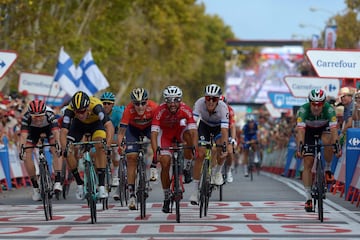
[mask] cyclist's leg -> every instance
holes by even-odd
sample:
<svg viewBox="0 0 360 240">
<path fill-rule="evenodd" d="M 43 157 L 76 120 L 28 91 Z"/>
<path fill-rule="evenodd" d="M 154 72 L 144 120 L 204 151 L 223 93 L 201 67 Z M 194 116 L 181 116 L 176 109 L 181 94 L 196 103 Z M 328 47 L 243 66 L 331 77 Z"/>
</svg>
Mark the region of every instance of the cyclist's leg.
<svg viewBox="0 0 360 240">
<path fill-rule="evenodd" d="M 112 175 L 112 181 L 111 185 L 114 186 L 118 186 L 119 184 L 119 175 L 118 177 L 119 166 L 120 156 L 118 152 L 118 147 L 114 147 L 111 154 L 111 159 L 112 167 L 111 171 Z"/>
<path fill-rule="evenodd" d="M 55 191 L 62 191 L 63 189 L 61 184 L 61 180 L 62 162 L 62 157 L 59 157 L 57 151 L 56 147 L 51 147 L 50 150 L 53 158 L 53 162 L 52 162 L 54 170 L 55 176 L 54 192 Z M 51 127 L 48 127 L 46 133 L 50 144 L 55 144 L 58 137 L 54 135 L 56 134 L 57 135 L 59 134 L 59 130 L 54 130 L 57 132 L 52 132 L 50 128 Z M 60 144 L 59 142 L 56 143 Z"/>
<path fill-rule="evenodd" d="M 227 147 L 228 155 L 226 161 L 226 180 L 229 183 L 233 182 L 233 179 L 232 170 L 235 164 L 235 155 L 234 150 L 235 146 L 233 144 L 229 143 Z"/>
<path fill-rule="evenodd" d="M 40 201 L 41 197 L 39 188 L 38 179 L 36 175 L 36 171 L 32 155 L 33 155 L 33 149 L 30 148 L 25 150 L 25 156 L 24 161 L 25 167 L 30 178 L 33 187 L 33 191 L 32 198 L 35 201 Z M 32 128 L 28 134 L 25 146 L 32 146 L 36 144 L 39 140 L 40 134 L 40 129 L 38 128 Z"/>
<path fill-rule="evenodd" d="M 107 198 L 108 194 L 105 188 L 105 175 L 107 159 L 106 158 L 106 154 L 104 150 L 103 145 L 102 143 L 98 143 L 94 145 L 96 150 L 95 157 L 95 164 L 97 171 L 98 176 L 99 196 L 101 198 Z M 101 141 L 105 139 L 106 139 L 106 133 L 102 126 L 102 125 L 96 125 L 98 126 L 96 129 L 92 134 L 92 140 L 95 141 Z M 100 124 L 100 120 L 99 123 Z"/>
<path fill-rule="evenodd" d="M 324 168 L 326 175 L 325 175 L 327 184 L 328 183 L 332 183 L 334 181 L 334 177 L 331 171 L 331 164 L 333 157 L 333 147 L 331 146 L 325 146 L 324 149 L 325 168 Z M 331 134 L 329 130 L 328 132 L 329 129 L 327 129 L 322 133 L 321 138 L 321 140 L 324 145 L 329 145 L 332 144 Z"/>
<path fill-rule="evenodd" d="M 186 184 L 191 182 L 192 180 L 191 171 L 192 159 L 194 158 L 193 153 L 191 149 L 185 149 L 184 152 L 184 167 L 183 171 L 184 177 L 185 178 L 184 181 Z M 192 139 L 193 136 L 191 135 L 190 130 L 186 130 L 183 134 L 183 140 L 186 144 L 186 145 L 190 147 L 193 140 Z"/>
<path fill-rule="evenodd" d="M 136 204 L 135 185 L 136 176 L 137 166 L 137 158 L 138 154 L 135 152 L 129 152 L 126 154 L 127 164 L 127 177 L 128 185 L 127 183 L 129 195 L 130 196 L 128 206 L 130 210 L 136 210 Z"/>
<path fill-rule="evenodd" d="M 159 161 L 161 165 L 161 175 L 160 173 L 161 179 L 162 187 L 164 194 L 164 202 L 162 210 L 165 214 L 170 212 L 170 199 L 171 195 L 170 182 L 170 172 L 171 160 L 171 156 L 169 152 L 163 151 L 166 153 L 160 153 L 159 160 Z"/>
<path fill-rule="evenodd" d="M 305 147 L 304 150 L 303 165 L 304 167 L 302 175 L 303 184 L 304 184 L 306 202 L 305 203 L 305 209 L 308 213 L 312 211 L 312 194 L 311 196 L 312 188 L 312 170 L 314 162 L 314 158 L 315 148 L 313 147 Z M 305 138 L 304 142 L 305 146 L 306 144 L 313 145 L 314 141 L 313 134 L 310 134 L 307 130 L 305 133 Z"/>
</svg>

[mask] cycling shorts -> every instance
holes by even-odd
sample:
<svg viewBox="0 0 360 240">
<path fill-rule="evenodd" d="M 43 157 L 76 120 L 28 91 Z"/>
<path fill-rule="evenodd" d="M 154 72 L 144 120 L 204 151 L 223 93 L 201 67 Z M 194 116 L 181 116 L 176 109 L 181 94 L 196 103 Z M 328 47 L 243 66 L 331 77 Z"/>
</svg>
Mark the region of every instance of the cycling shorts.
<svg viewBox="0 0 360 240">
<path fill-rule="evenodd" d="M 100 120 L 92 123 L 86 124 L 82 122 L 76 118 L 75 117 L 72 121 L 69 131 L 68 135 L 68 139 L 69 139 L 74 142 L 80 142 L 86 133 L 90 133 L 92 139 L 98 138 L 102 138 L 105 139 L 106 137 L 106 133 L 105 128 L 103 124 Z"/>
</svg>

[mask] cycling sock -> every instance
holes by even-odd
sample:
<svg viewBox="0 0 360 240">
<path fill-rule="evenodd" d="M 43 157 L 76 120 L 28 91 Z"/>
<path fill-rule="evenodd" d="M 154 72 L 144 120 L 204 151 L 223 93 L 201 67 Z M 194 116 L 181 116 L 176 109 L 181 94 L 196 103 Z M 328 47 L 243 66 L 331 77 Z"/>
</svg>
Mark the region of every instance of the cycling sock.
<svg viewBox="0 0 360 240">
<path fill-rule="evenodd" d="M 31 181 L 33 188 L 39 188 L 38 181 L 37 183 L 37 178 L 38 177 L 34 176 L 32 178 L 31 176 Z"/>
<path fill-rule="evenodd" d="M 186 159 L 184 159 L 184 170 L 190 170 L 191 166 L 192 160 Z"/>
<path fill-rule="evenodd" d="M 198 191 L 199 180 L 195 180 L 194 178 L 193 183 L 194 184 L 193 186 L 194 190 L 193 188 L 194 191 Z"/>
<path fill-rule="evenodd" d="M 169 188 L 167 189 L 163 189 L 164 193 L 164 200 L 169 200 L 170 198 L 170 193 L 171 193 Z"/>
<path fill-rule="evenodd" d="M 61 180 L 61 171 L 55 171 L 56 175 L 55 173 L 55 182 L 60 182 Z"/>
<path fill-rule="evenodd" d="M 134 194 L 135 186 L 135 184 L 128 184 L 128 188 L 129 194 L 130 196 Z"/>
<path fill-rule="evenodd" d="M 99 186 L 104 186 L 105 184 L 105 168 L 98 168 L 97 172 L 98 174 Z"/>
<path fill-rule="evenodd" d="M 306 200 L 311 200 L 312 199 L 311 192 L 311 187 L 310 186 L 306 186 L 304 187 L 305 189 Z"/>
<path fill-rule="evenodd" d="M 84 183 L 80 176 L 77 168 L 75 169 L 74 170 L 73 168 L 72 173 L 76 181 L 77 185 L 83 185 Z"/>
<path fill-rule="evenodd" d="M 115 166 L 117 167 L 114 167 L 113 177 L 118 177 L 118 174 L 119 166 Z"/>
</svg>

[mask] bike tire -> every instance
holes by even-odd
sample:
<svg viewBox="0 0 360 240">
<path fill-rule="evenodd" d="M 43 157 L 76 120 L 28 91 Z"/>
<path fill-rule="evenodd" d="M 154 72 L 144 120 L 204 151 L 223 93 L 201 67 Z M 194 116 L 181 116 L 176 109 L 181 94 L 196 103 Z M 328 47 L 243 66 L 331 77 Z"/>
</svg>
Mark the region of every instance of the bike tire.
<svg viewBox="0 0 360 240">
<path fill-rule="evenodd" d="M 52 219 L 52 213 L 51 194 L 51 180 L 48 169 L 46 163 L 40 163 L 40 176 L 41 174 L 40 180 L 41 192 L 41 196 L 43 204 L 44 212 L 46 221 L 48 221 Z"/>
<path fill-rule="evenodd" d="M 91 222 L 92 224 L 96 223 L 96 198 L 95 185 L 94 177 L 91 169 L 90 168 L 89 163 L 86 163 L 85 169 L 86 179 L 86 187 L 87 191 L 86 196 L 88 204 L 90 210 Z"/>
<path fill-rule="evenodd" d="M 121 160 L 119 164 L 118 172 L 119 182 L 118 190 L 119 194 L 119 198 L 121 206 L 127 206 L 128 202 L 129 194 L 128 195 L 127 182 L 126 161 L 122 160 Z"/>
<path fill-rule="evenodd" d="M 146 187 L 146 174 L 145 163 L 143 159 L 141 158 L 140 157 L 138 161 L 139 171 L 138 170 L 139 177 L 138 194 L 138 198 L 140 205 L 140 215 L 141 219 L 144 219 L 146 215 L 146 199 L 145 195 Z"/>
<path fill-rule="evenodd" d="M 319 170 L 320 171 L 316 173 L 317 175 L 317 181 L 318 199 L 318 218 L 322 223 L 323 221 L 323 201 L 325 192 L 324 191 L 325 184 L 324 183 L 324 179 L 323 172 L 320 166 Z"/>
<path fill-rule="evenodd" d="M 173 197 L 175 198 L 176 216 L 176 222 L 179 223 L 180 223 L 180 202 L 182 191 L 180 188 L 180 166 L 178 156 L 176 160 L 174 159 L 173 167 L 174 177 L 174 192 Z"/>
<path fill-rule="evenodd" d="M 209 165 L 209 161 L 208 159 L 204 159 L 201 176 L 200 181 L 200 195 L 199 199 L 200 209 L 200 218 L 203 218 L 201 217 L 206 216 L 206 201 L 208 194 L 208 177 L 209 171 L 208 173 Z"/>
</svg>

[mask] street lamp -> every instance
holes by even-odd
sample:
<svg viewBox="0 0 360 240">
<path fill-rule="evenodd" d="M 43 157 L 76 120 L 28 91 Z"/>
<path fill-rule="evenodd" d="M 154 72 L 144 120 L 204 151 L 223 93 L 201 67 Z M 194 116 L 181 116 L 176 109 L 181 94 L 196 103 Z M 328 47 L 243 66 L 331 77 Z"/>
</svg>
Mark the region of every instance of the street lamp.
<svg viewBox="0 0 360 240">
<path fill-rule="evenodd" d="M 322 28 L 318 26 L 310 24 L 306 24 L 300 23 L 299 26 L 301 28 L 312 28 L 317 29 L 320 33 L 322 30 Z"/>
<path fill-rule="evenodd" d="M 331 17 L 329 19 L 327 24 L 330 25 L 336 25 L 335 21 L 334 16 L 338 15 L 337 14 L 327 9 L 321 8 L 311 7 L 308 9 L 312 12 L 316 12 L 318 11 L 323 12 L 329 14 L 330 14 Z"/>
</svg>

